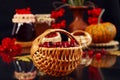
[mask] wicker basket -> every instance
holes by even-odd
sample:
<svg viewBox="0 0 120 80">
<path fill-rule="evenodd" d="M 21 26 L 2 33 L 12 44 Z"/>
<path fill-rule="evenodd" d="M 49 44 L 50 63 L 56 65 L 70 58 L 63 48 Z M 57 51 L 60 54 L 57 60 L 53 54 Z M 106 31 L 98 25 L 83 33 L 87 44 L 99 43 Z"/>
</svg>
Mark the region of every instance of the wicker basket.
<svg viewBox="0 0 120 80">
<path fill-rule="evenodd" d="M 64 76 L 70 74 L 80 63 L 82 55 L 82 48 L 80 44 L 80 42 L 79 42 L 68 32 L 64 30 L 60 29 L 50 29 L 46 31 L 35 39 L 32 46 L 31 51 L 31 53 L 32 59 L 36 67 L 41 71 L 49 75 L 58 77 L 59 76 Z M 64 34 L 68 36 L 68 38 L 72 39 L 76 40 L 74 41 L 80 46 L 74 47 L 61 48 L 57 47 L 53 48 L 39 47 L 39 45 L 44 37 L 49 34 L 53 32 L 59 32 Z"/>
<path fill-rule="evenodd" d="M 80 42 L 81 42 L 82 47 L 86 47 L 90 45 L 92 41 L 92 38 L 88 32 L 81 30 L 77 30 L 73 32 L 72 31 L 72 35 Z"/>
</svg>

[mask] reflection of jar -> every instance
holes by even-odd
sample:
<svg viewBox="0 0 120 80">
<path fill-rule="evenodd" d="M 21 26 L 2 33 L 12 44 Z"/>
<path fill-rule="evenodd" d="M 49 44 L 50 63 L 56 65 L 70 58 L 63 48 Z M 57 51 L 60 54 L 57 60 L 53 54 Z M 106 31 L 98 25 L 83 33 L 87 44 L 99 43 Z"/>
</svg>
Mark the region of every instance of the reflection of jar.
<svg viewBox="0 0 120 80">
<path fill-rule="evenodd" d="M 37 72 L 36 68 L 33 63 L 30 56 L 28 55 L 24 56 L 19 56 L 15 57 L 15 60 L 13 61 L 15 70 L 14 75 L 16 79 L 21 80 L 32 80 L 36 78 Z"/>
<path fill-rule="evenodd" d="M 13 38 L 14 37 L 19 41 L 29 41 L 33 40 L 36 36 L 36 33 L 34 28 L 34 24 L 35 20 L 34 15 L 30 14 L 18 14 L 14 15 L 13 21 L 14 23 L 14 25 L 12 33 Z"/>
</svg>

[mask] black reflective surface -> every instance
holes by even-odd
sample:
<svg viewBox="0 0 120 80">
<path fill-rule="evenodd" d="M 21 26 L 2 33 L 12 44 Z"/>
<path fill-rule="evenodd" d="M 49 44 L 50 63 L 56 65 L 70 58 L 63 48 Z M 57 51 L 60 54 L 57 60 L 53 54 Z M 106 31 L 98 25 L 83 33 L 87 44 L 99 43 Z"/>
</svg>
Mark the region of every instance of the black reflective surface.
<svg viewBox="0 0 120 80">
<path fill-rule="evenodd" d="M 116 62 L 112 67 L 108 68 L 95 68 L 96 71 L 92 73 L 91 71 L 90 73 L 90 67 L 88 66 L 81 69 L 80 67 L 76 69 L 70 74 L 66 76 L 62 77 L 54 77 L 46 75 L 42 76 L 44 75 L 37 75 L 35 79 L 33 80 L 119 80 L 120 78 L 120 58 L 118 55 L 117 58 Z M 0 58 L 0 80 L 18 80 L 14 78 L 14 74 L 15 68 L 13 63 L 9 64 L 4 63 Z"/>
</svg>

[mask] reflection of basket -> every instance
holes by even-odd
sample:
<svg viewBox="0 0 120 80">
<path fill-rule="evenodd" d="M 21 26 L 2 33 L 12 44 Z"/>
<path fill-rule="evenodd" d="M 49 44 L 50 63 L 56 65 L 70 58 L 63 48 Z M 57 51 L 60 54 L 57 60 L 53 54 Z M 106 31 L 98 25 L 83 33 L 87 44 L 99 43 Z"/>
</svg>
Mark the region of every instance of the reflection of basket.
<svg viewBox="0 0 120 80">
<path fill-rule="evenodd" d="M 70 74 L 80 63 L 80 61 L 82 56 L 81 52 L 82 54 L 82 49 L 79 42 L 68 32 L 64 30 L 60 29 L 50 29 L 46 31 L 35 39 L 32 46 L 31 51 L 31 53 L 32 59 L 35 65 L 39 70 L 44 72 L 48 74 L 48 75 L 57 76 L 64 76 Z M 53 48 L 39 47 L 39 45 L 44 37 L 49 34 L 53 32 L 58 32 L 62 33 L 66 35 L 71 39 L 74 39 L 75 41 L 79 46 L 75 47 L 71 47 L 63 48 L 63 47 L 61 48 L 57 47 Z"/>
<path fill-rule="evenodd" d="M 104 55 L 100 61 L 97 61 L 94 57 L 91 64 L 91 65 L 95 67 L 103 68 L 107 68 L 111 67 L 115 64 L 116 60 L 116 56 L 110 55 L 105 55 L 105 57 Z"/>
<path fill-rule="evenodd" d="M 92 40 L 92 38 L 89 33 L 82 30 L 77 30 L 73 32 L 72 33 L 72 34 L 77 40 L 81 42 L 82 47 L 86 47 L 91 44 Z"/>
</svg>

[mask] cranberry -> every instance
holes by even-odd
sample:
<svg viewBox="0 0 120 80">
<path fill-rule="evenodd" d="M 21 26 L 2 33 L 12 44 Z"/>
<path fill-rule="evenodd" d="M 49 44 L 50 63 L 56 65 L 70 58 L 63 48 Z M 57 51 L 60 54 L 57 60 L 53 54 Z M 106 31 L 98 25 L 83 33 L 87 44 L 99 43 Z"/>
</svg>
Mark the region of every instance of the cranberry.
<svg viewBox="0 0 120 80">
<path fill-rule="evenodd" d="M 70 47 L 70 43 L 67 41 L 62 43 L 63 45 L 63 47 Z"/>
<path fill-rule="evenodd" d="M 87 52 L 85 51 L 83 53 L 82 51 L 82 56 L 84 59 L 87 55 Z"/>
<path fill-rule="evenodd" d="M 57 33 L 52 33 L 46 36 L 44 37 L 48 38 L 55 37 L 57 36 Z"/>
<path fill-rule="evenodd" d="M 93 50 L 89 50 L 88 53 L 89 57 L 92 58 L 94 54 L 94 51 Z"/>
<path fill-rule="evenodd" d="M 102 57 L 101 53 L 96 53 L 95 58 L 95 59 L 99 61 Z"/>
<path fill-rule="evenodd" d="M 62 47 L 62 43 L 60 42 L 56 42 L 53 44 L 57 47 Z"/>
<path fill-rule="evenodd" d="M 77 42 L 76 44 L 75 40 L 71 40 L 70 43 L 71 48 L 72 47 L 77 46 Z"/>
<path fill-rule="evenodd" d="M 49 42 L 44 42 L 42 46 L 45 47 L 50 47 Z"/>
</svg>

